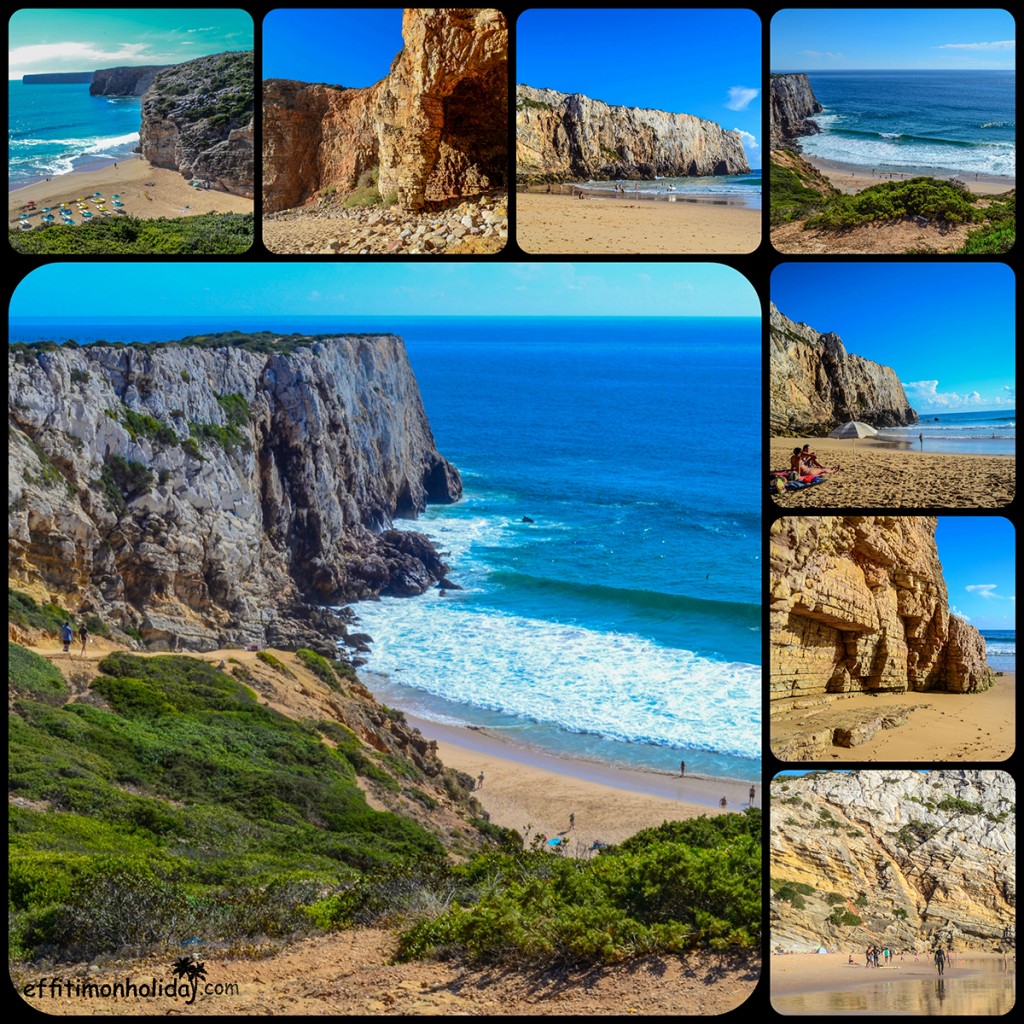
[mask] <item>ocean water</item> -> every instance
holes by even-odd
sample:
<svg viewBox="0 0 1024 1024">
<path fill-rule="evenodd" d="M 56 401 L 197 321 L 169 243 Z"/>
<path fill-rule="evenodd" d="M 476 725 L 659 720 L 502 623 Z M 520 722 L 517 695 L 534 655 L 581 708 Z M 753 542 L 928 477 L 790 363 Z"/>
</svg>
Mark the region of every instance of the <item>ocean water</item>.
<svg viewBox="0 0 1024 1024">
<path fill-rule="evenodd" d="M 1015 176 L 1015 73 L 1011 71 L 972 71 L 924 70 L 916 71 L 819 71 L 806 73 L 824 112 L 813 116 L 822 133 L 800 138 L 801 149 L 810 156 L 861 168 L 915 174 L 941 174 Z"/>
<path fill-rule="evenodd" d="M 689 773 L 754 780 L 759 778 L 761 733 L 760 504 L 755 480 L 760 458 L 760 327 L 758 319 L 547 318 L 230 318 L 223 322 L 14 319 L 11 340 L 164 340 L 221 329 L 316 332 L 389 330 L 404 336 L 439 450 L 463 472 L 465 499 L 452 506 L 434 506 L 408 527 L 424 531 L 447 553 L 457 591 L 355 604 L 362 628 L 376 639 L 367 666 L 380 699 L 430 720 L 487 726 L 519 742 L 560 753 L 675 773 L 683 757 Z"/>
<path fill-rule="evenodd" d="M 994 411 L 938 414 L 920 414 L 919 421 L 908 426 L 878 429 L 879 438 L 901 442 L 914 451 L 972 454 L 1015 455 L 1015 409 L 992 410 Z M 923 446 L 919 438 L 924 434 Z"/>
<path fill-rule="evenodd" d="M 628 195 L 668 201 L 692 201 L 730 203 L 757 209 L 761 209 L 762 181 L 760 169 L 743 175 L 692 177 L 660 177 L 653 181 L 631 181 L 619 182 L 625 185 Z M 587 191 L 599 195 L 606 193 L 615 194 L 616 181 L 589 181 L 584 184 Z"/>
<path fill-rule="evenodd" d="M 986 661 L 989 666 L 998 671 L 1015 672 L 1015 657 L 1016 651 L 1015 630 L 979 630 L 986 643 Z"/>
<path fill-rule="evenodd" d="M 9 189 L 15 189 L 45 178 L 131 158 L 139 140 L 140 118 L 140 99 L 89 96 L 89 84 L 26 85 L 20 81 L 9 81 Z"/>
</svg>

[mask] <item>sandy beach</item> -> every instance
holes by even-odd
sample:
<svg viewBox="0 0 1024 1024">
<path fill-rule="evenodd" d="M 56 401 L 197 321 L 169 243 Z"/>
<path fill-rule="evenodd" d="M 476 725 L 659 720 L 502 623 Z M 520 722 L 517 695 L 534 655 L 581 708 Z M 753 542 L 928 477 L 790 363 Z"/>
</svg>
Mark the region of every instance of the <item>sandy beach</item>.
<svg viewBox="0 0 1024 1024">
<path fill-rule="evenodd" d="M 914 708 L 905 725 L 896 728 L 879 730 L 870 741 L 849 748 L 832 746 L 827 757 L 828 761 L 896 761 L 900 762 L 983 761 L 1004 761 L 1013 754 L 1015 747 L 1016 694 L 1014 673 L 1003 673 L 989 690 L 974 694 L 919 692 L 839 695 L 830 704 L 798 710 L 772 710 L 770 730 L 773 747 L 788 738 L 837 722 L 844 713 L 856 714 L 862 712 L 880 713 L 905 708 Z M 790 701 L 776 702 L 784 708 Z"/>
<path fill-rule="evenodd" d="M 213 212 L 227 213 L 232 212 L 245 213 L 253 211 L 253 200 L 218 191 L 194 188 L 179 172 L 152 166 L 147 160 L 133 159 L 93 170 L 70 173 L 32 184 L 9 192 L 9 226 L 15 227 L 28 201 L 33 200 L 37 211 L 69 202 L 74 221 L 79 224 L 83 220 L 75 201 L 98 192 L 107 200 L 106 208 L 113 213 L 112 194 L 119 194 L 126 213 L 143 219 L 170 218 Z M 99 216 L 96 207 L 91 201 L 87 205 L 96 220 Z M 31 216 L 33 226 L 40 225 L 40 215 Z"/>
<path fill-rule="evenodd" d="M 788 469 L 793 448 L 809 442 L 827 467 L 839 466 L 839 470 L 825 483 L 771 497 L 779 506 L 787 508 L 1003 508 L 1012 501 L 1015 491 L 1015 458 L 1010 456 L 952 454 L 903 450 L 888 443 L 869 438 L 853 441 L 827 438 L 771 438 L 769 445 L 770 469 Z"/>
<path fill-rule="evenodd" d="M 569 853 L 583 853 L 596 841 L 618 843 L 636 832 L 666 821 L 722 813 L 718 800 L 725 795 L 729 812 L 747 808 L 749 783 L 696 776 L 679 777 L 647 771 L 622 769 L 593 762 L 561 758 L 509 744 L 483 730 L 446 726 L 406 716 L 427 738 L 437 740 L 439 755 L 444 764 L 476 776 L 484 772 L 484 786 L 475 794 L 496 824 L 525 833 L 527 825 L 533 826 L 529 834 L 562 835 L 570 840 Z M 761 785 L 755 785 L 755 806 L 761 806 Z M 569 832 L 569 814 L 575 814 L 575 827 Z"/>
<path fill-rule="evenodd" d="M 659 202 L 613 198 L 581 200 L 565 195 L 520 192 L 516 194 L 516 237 L 521 249 L 532 254 L 600 253 L 621 254 L 701 254 L 750 253 L 759 246 L 761 237 L 761 211 L 736 206 L 678 202 Z"/>
<path fill-rule="evenodd" d="M 801 152 L 802 157 L 826 176 L 832 184 L 847 194 L 854 194 L 872 185 L 887 181 L 907 180 L 921 175 L 909 172 L 897 173 L 847 166 L 813 157 Z M 957 179 L 963 182 L 973 194 L 986 196 L 1003 194 L 1015 188 L 1015 178 L 983 175 L 949 173 L 945 174 L 932 173 L 927 176 L 943 180 Z"/>
</svg>

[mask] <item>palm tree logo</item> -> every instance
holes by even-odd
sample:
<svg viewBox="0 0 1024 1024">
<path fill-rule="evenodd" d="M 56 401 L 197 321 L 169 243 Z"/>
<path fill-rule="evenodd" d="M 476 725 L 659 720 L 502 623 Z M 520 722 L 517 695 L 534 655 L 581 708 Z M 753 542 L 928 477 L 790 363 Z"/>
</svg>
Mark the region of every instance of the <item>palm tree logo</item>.
<svg viewBox="0 0 1024 1024">
<path fill-rule="evenodd" d="M 206 979 L 205 967 L 202 961 L 193 956 L 183 956 L 174 961 L 172 972 L 176 978 L 186 978 L 192 986 L 196 986 L 200 978 Z"/>
</svg>

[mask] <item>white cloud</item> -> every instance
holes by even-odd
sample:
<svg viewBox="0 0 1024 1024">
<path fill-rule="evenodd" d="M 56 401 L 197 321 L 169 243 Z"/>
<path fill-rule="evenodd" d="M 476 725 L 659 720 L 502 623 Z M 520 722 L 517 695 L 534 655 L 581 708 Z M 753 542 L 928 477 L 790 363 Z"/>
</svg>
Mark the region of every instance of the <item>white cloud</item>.
<svg viewBox="0 0 1024 1024">
<path fill-rule="evenodd" d="M 925 380 L 913 382 L 903 382 L 903 386 L 912 405 L 920 411 L 928 412 L 945 411 L 949 412 L 980 407 L 993 408 L 1008 406 L 1015 405 L 1014 390 L 1005 386 L 1001 389 L 1004 393 L 989 397 L 983 396 L 976 390 L 968 393 L 942 392 L 938 390 L 939 380 Z"/>
<path fill-rule="evenodd" d="M 208 27 L 193 28 L 185 30 L 189 33 L 202 32 L 214 31 L 217 26 L 206 26 Z"/>
<path fill-rule="evenodd" d="M 729 88 L 728 93 L 728 99 L 725 105 L 728 109 L 735 111 L 745 110 L 749 105 L 759 94 L 759 89 L 741 86 L 734 86 Z"/>
<path fill-rule="evenodd" d="M 823 57 L 835 60 L 848 60 L 842 53 L 838 53 L 823 51 L 806 50 L 801 52 L 804 56 L 815 57 Z"/>
<path fill-rule="evenodd" d="M 994 584 L 980 584 L 976 585 L 968 585 L 964 588 L 969 592 L 980 598 L 990 599 L 1002 599 L 1002 595 L 995 594 L 994 591 L 998 585 Z"/>
<path fill-rule="evenodd" d="M 733 131 L 740 135 L 745 149 L 749 152 L 756 150 L 759 148 L 756 138 L 753 134 L 738 128 L 734 128 Z"/>
<path fill-rule="evenodd" d="M 9 79 L 19 79 L 25 74 L 60 71 L 83 71 L 106 67 L 139 63 L 143 62 L 148 49 L 148 43 L 125 43 L 116 48 L 105 49 L 95 44 L 75 41 L 35 44 L 15 48 L 9 51 Z"/>
<path fill-rule="evenodd" d="M 969 50 L 980 51 L 1003 50 L 1010 50 L 1015 48 L 1015 40 L 997 41 L 966 43 L 941 44 L 931 48 Z"/>
<path fill-rule="evenodd" d="M 950 606 L 950 614 L 964 621 L 969 622 L 971 621 L 970 617 L 960 611 L 954 606 Z"/>
</svg>

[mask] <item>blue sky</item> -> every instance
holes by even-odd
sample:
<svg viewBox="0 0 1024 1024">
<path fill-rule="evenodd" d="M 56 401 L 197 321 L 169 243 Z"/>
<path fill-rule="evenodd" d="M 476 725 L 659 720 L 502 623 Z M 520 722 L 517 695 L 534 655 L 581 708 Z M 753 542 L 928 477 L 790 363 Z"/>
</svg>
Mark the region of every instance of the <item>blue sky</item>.
<svg viewBox="0 0 1024 1024">
<path fill-rule="evenodd" d="M 253 49 L 253 21 L 246 12 L 235 9 L 28 9 L 17 10 L 9 22 L 9 79 L 20 79 L 24 74 L 69 71 L 89 71 L 107 67 L 179 63 L 212 53 Z"/>
<path fill-rule="evenodd" d="M 772 18 L 770 30 L 771 71 L 792 71 L 859 69 L 1007 69 L 1015 67 L 1015 22 L 1008 11 L 999 9 L 947 10 L 939 8 L 902 9 L 820 10 L 793 8 L 780 11 Z"/>
<path fill-rule="evenodd" d="M 695 115 L 741 131 L 751 167 L 761 166 L 761 21 L 749 10 L 620 9 L 526 10 L 517 21 L 516 83 L 578 93 L 615 105 L 637 106 Z"/>
<path fill-rule="evenodd" d="M 951 610 L 979 629 L 1015 629 L 1015 529 L 1008 519 L 998 516 L 939 516 L 936 534 L 936 543 L 946 582 Z"/>
<path fill-rule="evenodd" d="M 403 49 L 402 28 L 402 8 L 345 10 L 333 9 L 271 10 L 263 21 L 263 78 L 278 78 L 356 87 L 370 86 L 388 74 L 392 60 Z"/>
<path fill-rule="evenodd" d="M 591 264 L 551 263 L 511 264 L 410 263 L 402 264 L 165 263 L 156 268 L 149 264 L 53 263 L 32 271 L 16 288 L 9 307 L 11 317 L 37 315 L 40 309 L 52 309 L 54 294 L 89 295 L 89 316 L 148 317 L 163 309 L 176 316 L 251 314 L 311 316 L 345 313 L 354 315 L 735 316 L 760 316 L 759 302 L 751 285 L 739 272 L 715 263 L 656 264 L 635 262 Z"/>
<path fill-rule="evenodd" d="M 915 411 L 931 414 L 1015 408 L 1014 309 L 1014 278 L 1010 269 L 1001 264 L 935 263 L 792 263 L 779 265 L 771 274 L 771 298 L 785 316 L 821 331 L 838 333 L 849 352 L 894 368 Z"/>
</svg>

